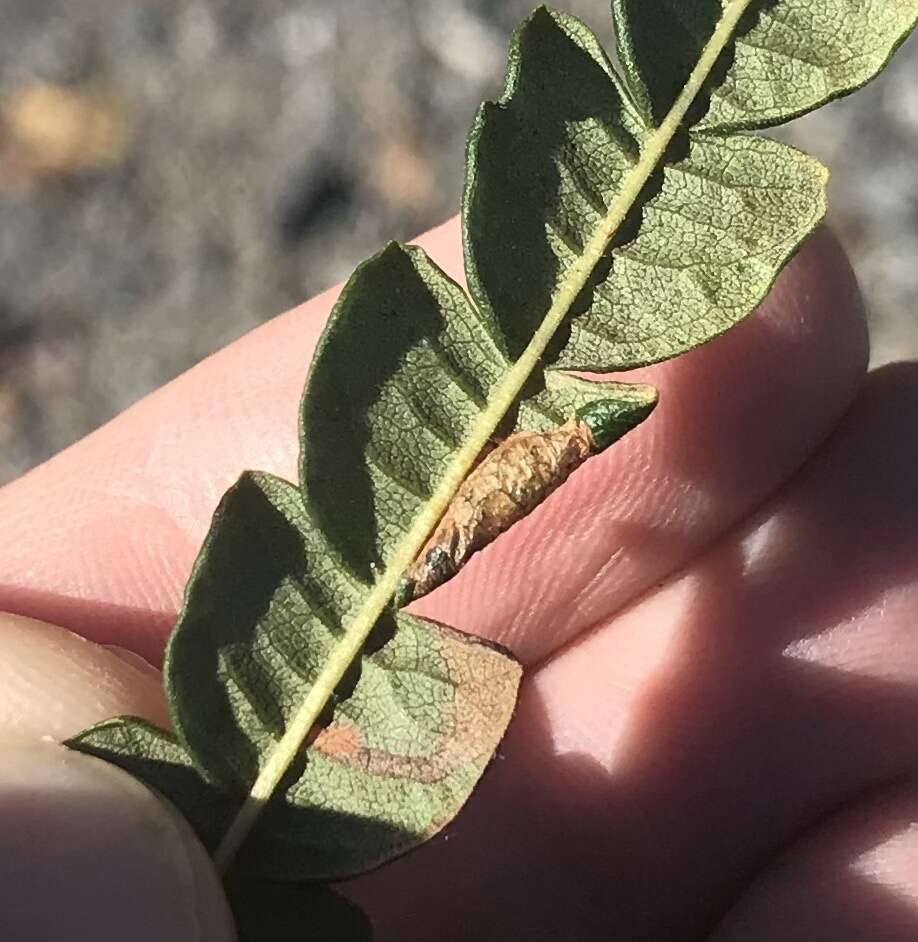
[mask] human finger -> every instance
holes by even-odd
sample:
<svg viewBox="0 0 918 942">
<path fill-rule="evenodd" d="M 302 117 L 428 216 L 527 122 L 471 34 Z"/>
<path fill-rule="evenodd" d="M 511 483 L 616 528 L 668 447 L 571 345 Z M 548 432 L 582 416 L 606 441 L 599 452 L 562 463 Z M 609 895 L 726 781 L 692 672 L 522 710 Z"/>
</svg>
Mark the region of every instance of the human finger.
<svg viewBox="0 0 918 942">
<path fill-rule="evenodd" d="M 235 936 L 229 911 L 215 872 L 205 852 L 179 814 L 132 777 L 109 764 L 44 741 L 5 746 L 0 771 L 0 909 L 5 942 L 65 939 L 75 942 L 163 942 L 231 942 Z"/>
<path fill-rule="evenodd" d="M 592 461 L 542 507 L 473 562 L 457 580 L 419 604 L 422 611 L 459 627 L 510 643 L 527 664 L 536 661 L 682 563 L 758 503 L 798 466 L 838 419 L 859 384 L 867 353 L 860 297 L 843 253 L 831 236 L 820 231 L 790 266 L 758 313 L 734 331 L 683 358 L 630 376 L 658 383 L 664 400 L 652 419 L 617 446 Z M 292 477 L 295 465 L 297 401 L 310 355 L 334 296 L 333 291 L 260 328 L 143 401 L 103 429 L 0 492 L 0 520 L 7 536 L 0 558 L 0 607 L 51 620 L 98 640 L 125 645 L 156 661 L 180 603 L 182 588 L 218 497 L 244 467 L 255 467 Z M 420 239 L 452 274 L 460 265 L 458 229 L 453 222 Z"/>
<path fill-rule="evenodd" d="M 0 616 L 0 915 L 4 942 L 62 939 L 90 942 L 123 941 L 228 942 L 235 937 L 225 897 L 207 854 L 179 813 L 126 773 L 105 762 L 65 749 L 59 742 L 97 721 L 128 712 L 155 722 L 166 722 L 161 681 L 154 670 L 53 626 L 14 616 Z"/>
<path fill-rule="evenodd" d="M 484 778 L 472 803 L 440 840 L 354 884 L 353 892 L 378 919 L 380 941 L 410 936 L 413 928 L 433 919 L 445 940 L 524 930 L 528 939 L 593 939 L 613 930 L 624 938 L 651 940 L 697 939 L 712 930 L 744 887 L 779 853 L 843 804 L 910 774 L 918 760 L 918 636 L 918 507 L 913 496 L 918 473 L 918 364 L 876 373 L 833 438 L 762 510 L 675 576 L 556 655 L 528 680 L 501 755 Z M 411 907 L 404 907 L 395 887 L 425 886 Z"/>
<path fill-rule="evenodd" d="M 918 935 L 918 788 L 913 780 L 870 795 L 840 811 L 791 848 L 752 883 L 712 937 L 710 942 L 766 942 L 778 938 L 788 942 L 912 942 Z"/>
<path fill-rule="evenodd" d="M 47 738 L 61 741 L 102 720 L 120 714 L 139 715 L 161 726 L 169 724 L 160 674 L 136 656 L 99 646 L 63 629 L 29 618 L 0 614 L 0 743 Z"/>
</svg>

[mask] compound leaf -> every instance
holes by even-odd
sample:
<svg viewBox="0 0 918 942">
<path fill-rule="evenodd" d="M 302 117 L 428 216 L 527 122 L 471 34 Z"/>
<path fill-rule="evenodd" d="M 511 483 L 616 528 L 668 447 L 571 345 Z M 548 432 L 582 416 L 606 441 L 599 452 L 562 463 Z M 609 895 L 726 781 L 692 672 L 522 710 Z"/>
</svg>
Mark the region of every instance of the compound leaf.
<svg viewBox="0 0 918 942">
<path fill-rule="evenodd" d="M 371 868 L 427 839 L 455 815 L 482 774 L 510 719 L 520 679 L 519 664 L 494 646 L 398 610 L 398 605 L 447 579 L 478 548 L 531 510 L 584 461 L 645 419 L 656 404 L 656 391 L 644 385 L 602 384 L 560 371 L 616 372 L 674 357 L 732 328 L 756 308 L 782 267 L 824 215 L 826 172 L 816 161 L 780 143 L 734 133 L 780 122 L 862 85 L 881 69 L 918 17 L 918 0 L 613 0 L 621 76 L 589 29 L 573 17 L 542 6 L 515 32 L 504 94 L 481 108 L 470 133 L 462 214 L 468 294 L 416 247 L 392 244 L 358 268 L 342 292 L 313 360 L 302 405 L 299 487 L 262 473 L 248 473 L 225 495 L 190 579 L 181 616 L 169 642 L 164 670 L 175 736 L 128 718 L 97 726 L 70 743 L 128 768 L 182 807 L 224 871 L 235 858 L 242 878 L 333 879 Z M 293 913 L 308 897 L 292 895 L 277 903 L 279 914 Z M 345 913 L 331 895 L 314 904 Z"/>
</svg>

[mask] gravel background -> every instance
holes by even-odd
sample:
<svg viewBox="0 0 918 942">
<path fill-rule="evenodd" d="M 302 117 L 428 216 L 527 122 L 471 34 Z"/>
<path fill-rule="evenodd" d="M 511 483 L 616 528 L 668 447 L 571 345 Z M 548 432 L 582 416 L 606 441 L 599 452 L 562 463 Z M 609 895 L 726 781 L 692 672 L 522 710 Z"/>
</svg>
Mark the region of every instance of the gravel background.
<svg viewBox="0 0 918 942">
<path fill-rule="evenodd" d="M 91 430 L 150 390 L 261 321 L 342 278 L 387 238 L 408 238 L 456 211 L 461 187 L 464 137 L 477 103 L 501 89 L 507 37 L 533 0 L 259 0 L 258 4 L 209 0 L 0 0 L 0 482 L 9 479 Z M 783 136 L 824 159 L 833 169 L 831 218 L 853 257 L 872 309 L 876 362 L 918 354 L 918 46 L 907 44 L 885 76 L 867 90 L 793 125 Z M 562 4 L 609 38 L 607 0 L 567 0 Z"/>
</svg>

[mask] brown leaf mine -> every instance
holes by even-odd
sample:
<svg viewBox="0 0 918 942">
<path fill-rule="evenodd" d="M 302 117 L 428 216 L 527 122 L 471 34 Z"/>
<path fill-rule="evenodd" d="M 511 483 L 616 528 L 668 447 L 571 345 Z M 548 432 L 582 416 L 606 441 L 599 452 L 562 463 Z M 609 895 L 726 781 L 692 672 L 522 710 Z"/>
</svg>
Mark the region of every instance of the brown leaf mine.
<svg viewBox="0 0 918 942">
<path fill-rule="evenodd" d="M 398 604 L 403 605 L 426 594 L 455 575 L 473 554 L 487 545 L 534 509 L 594 452 L 593 437 L 587 423 L 572 419 L 559 427 L 542 433 L 523 431 L 510 436 L 488 454 L 462 484 L 446 512 L 416 561 L 405 573 L 398 595 Z"/>
</svg>

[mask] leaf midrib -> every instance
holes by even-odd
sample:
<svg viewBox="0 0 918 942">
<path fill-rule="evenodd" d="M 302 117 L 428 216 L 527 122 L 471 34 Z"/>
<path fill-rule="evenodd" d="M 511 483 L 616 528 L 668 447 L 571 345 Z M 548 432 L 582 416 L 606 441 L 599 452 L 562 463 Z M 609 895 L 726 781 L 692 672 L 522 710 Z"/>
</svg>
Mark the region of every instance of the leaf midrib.
<svg viewBox="0 0 918 942">
<path fill-rule="evenodd" d="M 333 692 L 362 649 L 370 633 L 396 591 L 402 574 L 414 561 L 481 452 L 516 399 L 595 268 L 605 254 L 611 240 L 663 158 L 668 147 L 752 0 L 730 0 L 677 100 L 661 124 L 644 138 L 640 156 L 582 253 L 564 275 L 549 310 L 520 357 L 493 388 L 490 400 L 475 422 L 464 445 L 458 450 L 433 494 L 391 556 L 388 565 L 370 591 L 275 748 L 270 752 L 246 799 L 223 838 L 214 858 L 219 871 L 225 872 L 267 802 L 298 753 Z"/>
</svg>

